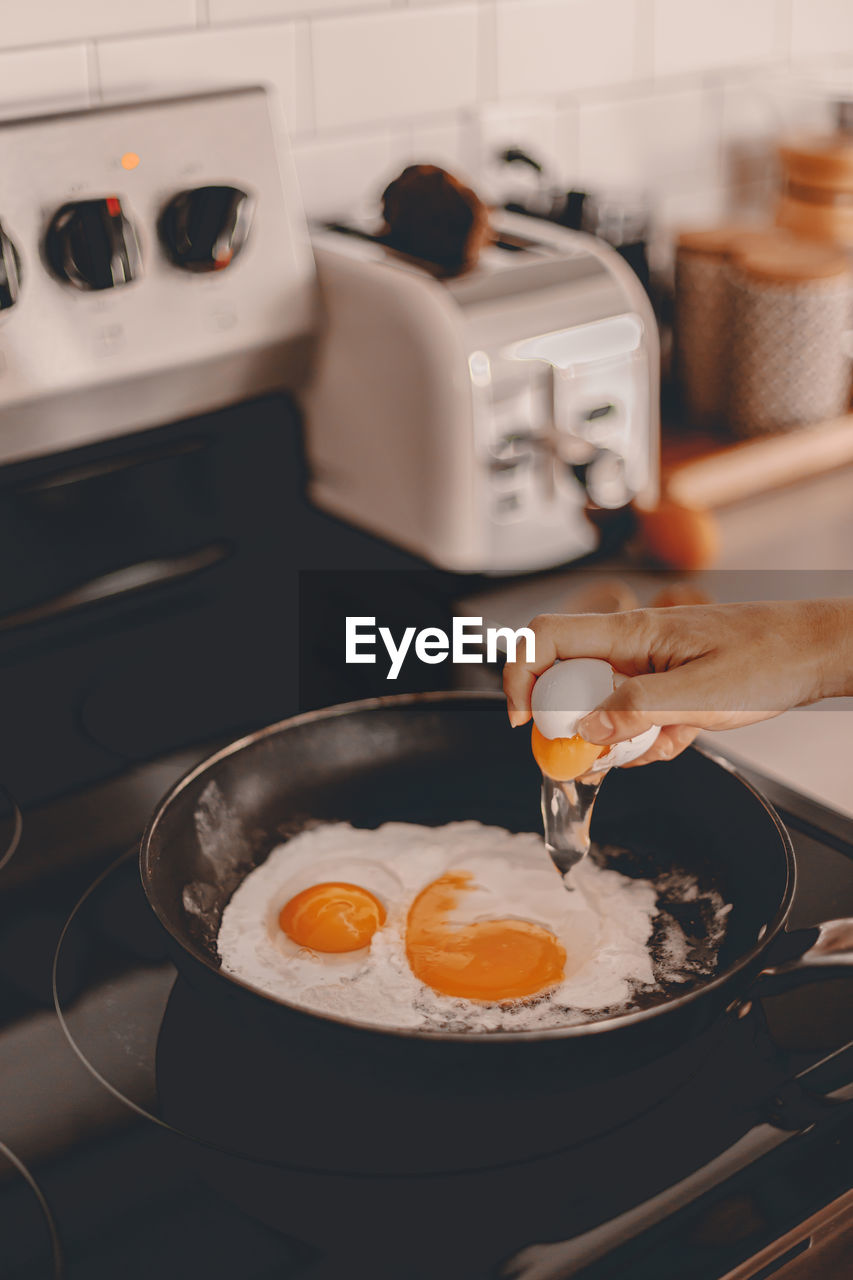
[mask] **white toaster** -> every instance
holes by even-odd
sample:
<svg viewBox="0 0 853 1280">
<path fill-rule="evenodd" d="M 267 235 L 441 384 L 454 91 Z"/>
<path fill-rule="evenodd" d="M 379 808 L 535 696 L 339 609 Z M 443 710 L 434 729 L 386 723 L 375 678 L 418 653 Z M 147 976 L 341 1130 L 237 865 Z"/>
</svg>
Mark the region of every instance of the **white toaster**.
<svg viewBox="0 0 853 1280">
<path fill-rule="evenodd" d="M 313 372 L 303 399 L 311 497 L 319 506 L 450 571 L 512 573 L 558 565 L 594 550 L 599 537 L 585 507 L 619 508 L 635 498 L 653 502 L 657 492 L 659 447 L 659 348 L 656 322 L 645 291 L 616 251 L 590 236 L 516 215 L 497 213 L 493 219 L 497 237 L 471 273 L 443 281 L 361 230 L 338 227 L 317 230 L 313 239 L 323 313 Z"/>
</svg>

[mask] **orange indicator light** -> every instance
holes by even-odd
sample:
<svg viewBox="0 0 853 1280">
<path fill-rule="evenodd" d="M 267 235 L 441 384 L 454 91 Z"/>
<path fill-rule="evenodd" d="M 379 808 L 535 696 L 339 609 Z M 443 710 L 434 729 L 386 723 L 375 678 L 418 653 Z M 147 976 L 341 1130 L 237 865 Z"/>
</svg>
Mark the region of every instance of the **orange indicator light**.
<svg viewBox="0 0 853 1280">
<path fill-rule="evenodd" d="M 140 157 L 135 152 L 127 152 L 122 155 L 120 163 L 123 169 L 128 171 L 134 170 L 140 163 Z"/>
</svg>

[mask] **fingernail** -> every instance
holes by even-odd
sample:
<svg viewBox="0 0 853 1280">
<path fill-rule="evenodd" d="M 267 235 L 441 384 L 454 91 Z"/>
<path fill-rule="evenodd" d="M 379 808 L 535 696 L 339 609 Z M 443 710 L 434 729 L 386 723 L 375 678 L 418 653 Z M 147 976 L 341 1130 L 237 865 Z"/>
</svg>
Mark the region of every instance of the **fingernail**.
<svg viewBox="0 0 853 1280">
<path fill-rule="evenodd" d="M 605 742 L 611 737 L 614 731 L 614 724 L 612 719 L 606 711 L 596 711 L 589 714 L 579 721 L 577 728 L 578 732 L 582 738 L 591 743 L 598 744 Z"/>
<path fill-rule="evenodd" d="M 512 727 L 517 727 L 521 722 L 521 714 L 515 705 L 508 702 L 508 708 L 507 706 L 509 721 Z"/>
</svg>

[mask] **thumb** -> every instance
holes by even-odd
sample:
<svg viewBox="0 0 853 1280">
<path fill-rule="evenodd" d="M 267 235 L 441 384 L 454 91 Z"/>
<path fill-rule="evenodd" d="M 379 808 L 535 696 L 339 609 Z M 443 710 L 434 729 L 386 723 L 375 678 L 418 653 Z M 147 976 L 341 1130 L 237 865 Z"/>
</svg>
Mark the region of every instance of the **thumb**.
<svg viewBox="0 0 853 1280">
<path fill-rule="evenodd" d="M 597 708 L 578 722 L 577 731 L 585 740 L 595 744 L 616 743 L 636 736 L 654 726 L 685 724 L 697 728 L 715 729 L 727 715 L 726 709 L 714 705 L 714 695 L 719 696 L 719 691 L 710 671 L 698 660 L 668 671 L 625 679 Z"/>
</svg>

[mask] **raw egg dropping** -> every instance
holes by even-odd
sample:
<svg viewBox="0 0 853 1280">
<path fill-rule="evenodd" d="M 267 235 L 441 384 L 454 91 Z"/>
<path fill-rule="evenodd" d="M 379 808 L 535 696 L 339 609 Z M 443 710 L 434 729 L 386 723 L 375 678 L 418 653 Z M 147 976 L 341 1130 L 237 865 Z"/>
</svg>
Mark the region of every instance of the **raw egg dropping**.
<svg viewBox="0 0 853 1280">
<path fill-rule="evenodd" d="M 279 912 L 279 927 L 291 940 L 301 946 L 324 953 L 342 953 L 360 950 L 368 946 L 375 932 L 386 922 L 386 911 L 380 900 L 366 889 L 354 884 L 335 882 L 327 882 L 308 887 L 289 900 Z"/>
<path fill-rule="evenodd" d="M 537 679 L 532 696 L 533 723 L 531 744 L 534 756 L 542 772 L 556 781 L 571 781 L 587 773 L 605 751 L 605 747 L 586 742 L 577 732 L 578 721 L 613 691 L 613 671 L 609 664 L 597 659 L 574 659 L 556 663 Z"/>
<path fill-rule="evenodd" d="M 565 782 L 581 778 L 590 771 L 598 772 L 627 763 L 643 754 L 656 739 L 660 729 L 654 726 L 634 738 L 615 744 L 609 748 L 586 742 L 577 732 L 578 722 L 608 697 L 623 679 L 606 661 L 586 658 L 558 661 L 538 678 L 533 689 L 531 701 L 533 719 L 532 748 L 534 756 L 542 772 L 555 781 Z"/>
<path fill-rule="evenodd" d="M 577 734 L 569 737 L 546 738 L 534 723 L 531 736 L 531 744 L 534 757 L 542 772 L 557 781 L 567 781 L 575 779 L 588 772 L 597 759 L 603 754 L 605 748 L 587 742 Z"/>
<path fill-rule="evenodd" d="M 433 990 L 443 995 L 483 1002 L 497 1002 L 528 997 L 555 986 L 564 976 L 566 951 L 552 932 L 538 924 L 510 918 L 481 920 L 465 923 L 452 922 L 447 918 L 459 904 L 460 898 L 472 887 L 473 875 L 466 871 L 449 871 L 427 886 L 418 894 L 409 910 L 405 942 L 408 961 L 414 975 Z"/>
</svg>

